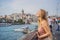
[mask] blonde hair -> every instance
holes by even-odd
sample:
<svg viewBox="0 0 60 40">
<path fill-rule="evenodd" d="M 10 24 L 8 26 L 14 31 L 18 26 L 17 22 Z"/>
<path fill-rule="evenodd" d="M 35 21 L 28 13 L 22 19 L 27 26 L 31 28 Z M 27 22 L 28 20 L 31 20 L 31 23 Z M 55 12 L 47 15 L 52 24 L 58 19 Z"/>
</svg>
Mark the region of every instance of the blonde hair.
<svg viewBox="0 0 60 40">
<path fill-rule="evenodd" d="M 42 17 L 42 19 L 47 20 L 47 14 L 46 16 L 47 12 L 45 10 L 41 9 L 40 9 Z"/>
</svg>

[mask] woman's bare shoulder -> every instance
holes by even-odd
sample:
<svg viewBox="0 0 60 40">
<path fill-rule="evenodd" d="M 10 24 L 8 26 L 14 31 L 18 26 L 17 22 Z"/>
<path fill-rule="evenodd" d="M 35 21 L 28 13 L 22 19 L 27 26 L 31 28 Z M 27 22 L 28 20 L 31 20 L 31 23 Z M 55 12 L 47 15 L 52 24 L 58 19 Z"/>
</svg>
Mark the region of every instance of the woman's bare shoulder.
<svg viewBox="0 0 60 40">
<path fill-rule="evenodd" d="M 42 21 L 42 26 L 48 26 L 48 22 L 45 20 Z"/>
</svg>

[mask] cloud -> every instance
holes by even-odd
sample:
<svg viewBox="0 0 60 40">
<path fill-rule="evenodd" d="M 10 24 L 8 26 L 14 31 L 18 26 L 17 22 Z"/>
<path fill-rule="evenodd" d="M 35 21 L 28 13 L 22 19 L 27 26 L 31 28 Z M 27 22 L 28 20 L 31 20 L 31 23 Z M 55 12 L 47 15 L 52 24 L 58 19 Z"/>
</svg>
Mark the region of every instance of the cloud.
<svg viewBox="0 0 60 40">
<path fill-rule="evenodd" d="M 55 13 L 56 9 L 55 11 L 56 5 L 56 0 L 9 0 L 7 1 L 8 0 L 0 2 L 0 14 L 4 14 L 2 13 L 6 14 L 10 13 L 9 14 L 17 12 L 21 12 L 22 9 L 24 9 L 26 13 L 28 13 L 35 14 L 38 10 L 42 8 L 43 9 L 47 10 L 49 12 L 49 16 L 51 14 L 52 16 L 53 10 Z"/>
</svg>

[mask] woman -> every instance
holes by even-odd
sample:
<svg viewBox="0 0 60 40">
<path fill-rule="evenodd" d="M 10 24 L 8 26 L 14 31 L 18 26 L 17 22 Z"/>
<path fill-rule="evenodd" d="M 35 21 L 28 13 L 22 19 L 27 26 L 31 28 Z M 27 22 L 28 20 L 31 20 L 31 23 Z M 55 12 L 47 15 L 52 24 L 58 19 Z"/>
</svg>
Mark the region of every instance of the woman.
<svg viewBox="0 0 60 40">
<path fill-rule="evenodd" d="M 52 36 L 48 23 L 46 16 L 46 11 L 42 9 L 41 10 L 40 9 L 36 15 L 38 18 L 38 33 L 37 31 L 38 40 L 53 40 L 52 37 Z"/>
</svg>

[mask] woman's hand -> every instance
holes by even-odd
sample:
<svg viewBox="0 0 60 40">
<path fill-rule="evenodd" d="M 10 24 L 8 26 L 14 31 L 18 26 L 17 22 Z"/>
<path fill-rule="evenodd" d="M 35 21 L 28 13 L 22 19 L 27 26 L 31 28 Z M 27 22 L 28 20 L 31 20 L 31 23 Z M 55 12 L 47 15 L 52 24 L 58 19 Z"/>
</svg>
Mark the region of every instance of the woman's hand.
<svg viewBox="0 0 60 40">
<path fill-rule="evenodd" d="M 37 31 L 36 33 L 38 37 L 39 39 L 40 37 L 40 36 Z"/>
</svg>

